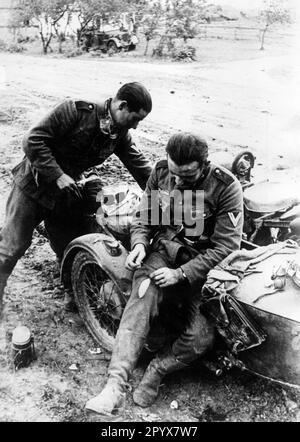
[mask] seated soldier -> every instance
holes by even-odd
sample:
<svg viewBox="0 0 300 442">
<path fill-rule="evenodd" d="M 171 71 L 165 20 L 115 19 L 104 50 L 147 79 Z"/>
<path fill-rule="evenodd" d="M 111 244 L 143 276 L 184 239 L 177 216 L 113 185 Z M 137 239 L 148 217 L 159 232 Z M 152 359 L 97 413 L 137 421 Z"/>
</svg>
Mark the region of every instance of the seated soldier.
<svg viewBox="0 0 300 442">
<path fill-rule="evenodd" d="M 131 227 L 131 241 L 132 249 L 125 265 L 134 272 L 132 292 L 124 311 L 116 338 L 108 372 L 109 376 L 105 387 L 99 395 L 87 402 L 86 408 L 103 414 L 111 413 L 122 405 L 125 395 L 125 387 L 153 327 L 161 319 L 168 328 L 165 345 L 152 360 L 145 372 L 141 382 L 133 394 L 133 401 L 141 407 L 151 406 L 157 396 L 162 378 L 168 373 L 186 367 L 210 349 L 214 340 L 214 328 L 200 312 L 201 289 L 205 281 L 208 271 L 233 251 L 239 249 L 242 235 L 243 212 L 242 186 L 230 172 L 209 162 L 207 143 L 201 137 L 188 133 L 178 133 L 171 137 L 166 147 L 167 159 L 157 163 L 149 179 L 141 202 Z M 171 216 L 167 224 L 167 212 Z M 192 220 L 187 221 L 192 213 Z"/>
</svg>

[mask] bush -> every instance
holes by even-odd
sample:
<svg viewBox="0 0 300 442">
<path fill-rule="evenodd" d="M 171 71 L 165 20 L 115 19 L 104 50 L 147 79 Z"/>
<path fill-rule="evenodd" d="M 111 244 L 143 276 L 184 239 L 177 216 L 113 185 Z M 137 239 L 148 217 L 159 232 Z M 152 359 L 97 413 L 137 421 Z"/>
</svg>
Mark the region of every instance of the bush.
<svg viewBox="0 0 300 442">
<path fill-rule="evenodd" d="M 163 57 L 170 58 L 176 61 L 196 61 L 196 49 L 193 47 L 184 43 L 178 39 L 173 38 L 169 36 L 163 35 L 160 40 L 156 48 L 154 48 L 152 56 L 161 58 Z"/>
<path fill-rule="evenodd" d="M 76 57 L 82 55 L 83 53 L 82 49 L 78 48 L 76 49 L 69 51 L 71 52 L 66 52 L 65 55 L 68 59 L 69 58 Z"/>
<path fill-rule="evenodd" d="M 18 36 L 17 41 L 17 43 L 28 43 L 30 41 L 30 37 L 28 36 L 20 36 L 22 35 Z"/>
<path fill-rule="evenodd" d="M 175 44 L 174 39 L 166 35 L 162 35 L 157 46 L 153 50 L 152 56 L 157 57 L 172 57 L 172 54 L 175 48 Z"/>
<path fill-rule="evenodd" d="M 185 45 L 187 46 L 185 46 L 176 48 L 173 50 L 172 57 L 175 61 L 195 61 L 196 59 L 196 50 L 194 47 Z"/>
<path fill-rule="evenodd" d="M 94 57 L 107 58 L 108 56 L 108 54 L 103 52 L 101 49 L 96 49 L 98 48 L 94 49 L 90 48 L 89 52 L 88 52 L 90 56 Z"/>
<path fill-rule="evenodd" d="M 2 40 L 0 40 L 0 51 L 5 51 L 13 53 L 18 53 L 22 52 L 26 50 L 25 47 L 18 43 L 7 43 Z"/>
<path fill-rule="evenodd" d="M 0 39 L 0 51 L 6 51 L 7 49 L 7 45 L 5 41 Z"/>
<path fill-rule="evenodd" d="M 20 44 L 16 43 L 11 43 L 13 44 L 8 45 L 6 50 L 9 52 L 14 53 L 20 53 L 26 50 L 25 47 Z"/>
</svg>

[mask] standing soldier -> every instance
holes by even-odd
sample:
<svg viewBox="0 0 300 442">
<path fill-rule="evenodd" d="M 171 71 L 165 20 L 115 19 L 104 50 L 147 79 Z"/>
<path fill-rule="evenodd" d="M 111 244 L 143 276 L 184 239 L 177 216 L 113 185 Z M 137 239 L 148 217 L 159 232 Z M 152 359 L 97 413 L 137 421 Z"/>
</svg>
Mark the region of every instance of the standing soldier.
<svg viewBox="0 0 300 442">
<path fill-rule="evenodd" d="M 136 128 L 152 109 L 152 102 L 150 94 L 142 84 L 135 82 L 125 84 L 119 89 L 115 97 L 98 104 L 84 101 L 67 100 L 61 103 L 28 132 L 23 141 L 24 159 L 13 170 L 13 186 L 7 202 L 5 222 L 0 234 L 0 313 L 1 315 L 3 293 L 7 280 L 19 258 L 23 255 L 31 243 L 34 228 L 43 220 L 50 239 L 51 245 L 60 261 L 66 245 L 80 233 L 76 227 L 76 220 L 71 207 L 69 213 L 62 215 L 65 203 L 70 196 L 81 197 L 76 182 L 84 171 L 103 162 L 113 153 L 118 156 L 141 187 L 144 189 L 151 170 L 149 163 L 141 152 L 136 149 L 128 130 Z"/>
</svg>

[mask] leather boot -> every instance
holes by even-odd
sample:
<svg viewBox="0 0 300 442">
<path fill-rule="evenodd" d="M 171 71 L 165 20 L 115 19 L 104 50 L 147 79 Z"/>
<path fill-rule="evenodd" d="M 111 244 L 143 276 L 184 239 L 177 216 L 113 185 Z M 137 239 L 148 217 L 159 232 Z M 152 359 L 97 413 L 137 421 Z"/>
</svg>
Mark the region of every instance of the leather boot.
<svg viewBox="0 0 300 442">
<path fill-rule="evenodd" d="M 133 399 L 136 404 L 142 407 L 148 407 L 152 405 L 158 395 L 159 389 L 161 382 L 162 378 L 167 374 L 184 368 L 189 365 L 182 362 L 177 359 L 170 349 L 164 353 L 160 354 L 150 362 L 139 385 L 136 389 L 133 394 Z"/>
<path fill-rule="evenodd" d="M 109 377 L 106 385 L 99 395 L 89 400 L 86 404 L 87 409 L 101 414 L 108 415 L 121 408 L 125 403 L 125 391 L 128 379 L 136 363 L 144 344 L 145 339 L 137 335 L 130 330 L 124 329 L 120 327 L 116 339 L 110 364 L 108 371 Z"/>
<path fill-rule="evenodd" d="M 119 382 L 115 382 L 109 379 L 106 385 L 99 395 L 89 400 L 86 404 L 86 409 L 96 412 L 100 414 L 109 415 L 121 408 L 125 402 L 125 393 L 123 387 Z"/>
</svg>

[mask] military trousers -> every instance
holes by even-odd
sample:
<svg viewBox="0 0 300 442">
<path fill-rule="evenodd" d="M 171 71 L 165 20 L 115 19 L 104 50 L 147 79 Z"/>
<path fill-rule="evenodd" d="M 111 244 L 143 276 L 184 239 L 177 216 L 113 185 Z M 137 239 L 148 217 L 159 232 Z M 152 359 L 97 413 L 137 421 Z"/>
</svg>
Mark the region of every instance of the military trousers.
<svg viewBox="0 0 300 442">
<path fill-rule="evenodd" d="M 152 272 L 162 267 L 175 267 L 181 264 L 178 259 L 171 259 L 163 247 L 150 253 L 141 268 L 135 271 L 133 279 L 132 292 L 123 313 L 117 335 L 108 372 L 111 379 L 127 382 L 129 377 L 137 362 L 139 356 L 153 329 L 160 330 L 164 335 L 165 346 L 171 346 L 171 350 L 178 361 L 188 364 L 196 359 L 213 346 L 214 336 L 214 328 L 200 312 L 200 292 L 194 294 L 186 282 L 166 289 L 159 289 L 152 281 L 143 298 L 139 298 L 138 293 L 140 284 Z"/>
<path fill-rule="evenodd" d="M 62 216 L 58 216 L 58 209 L 51 210 L 46 208 L 39 204 L 38 200 L 32 198 L 24 192 L 14 183 L 8 198 L 6 206 L 6 215 L 3 227 L 0 232 L 0 275 L 8 276 L 12 271 L 19 258 L 22 256 L 31 244 L 33 232 L 40 222 L 44 221 L 51 246 L 59 259 L 62 258 L 64 249 L 69 242 L 77 236 L 82 235 L 82 225 L 72 213 L 64 214 L 64 221 Z"/>
</svg>

